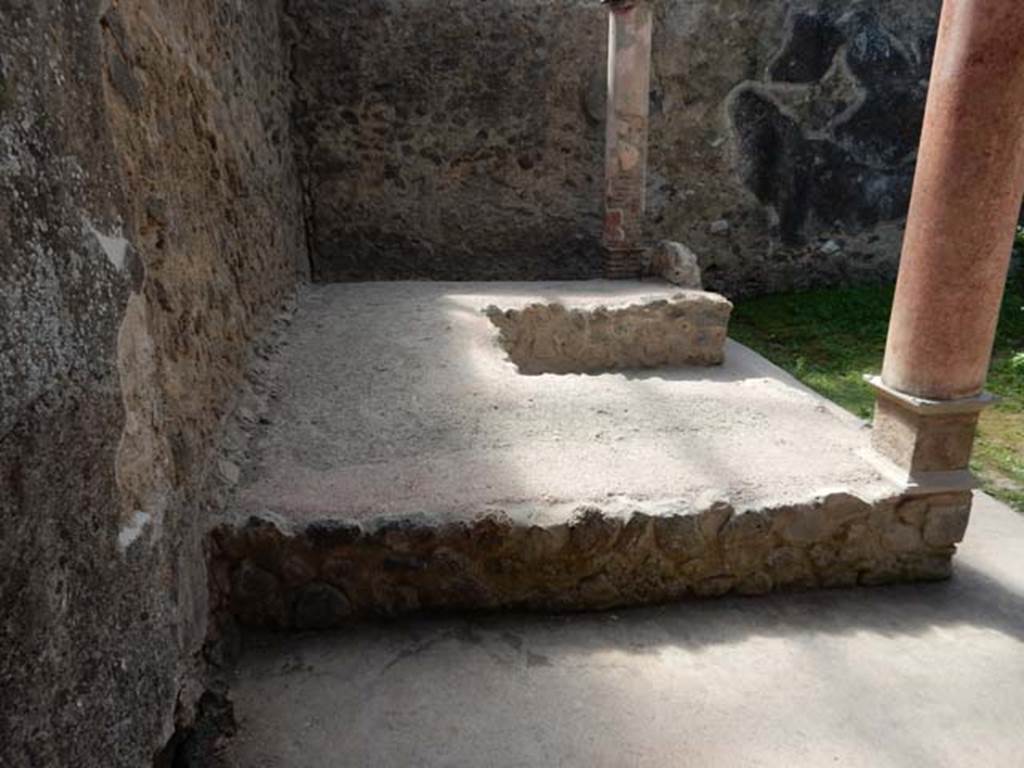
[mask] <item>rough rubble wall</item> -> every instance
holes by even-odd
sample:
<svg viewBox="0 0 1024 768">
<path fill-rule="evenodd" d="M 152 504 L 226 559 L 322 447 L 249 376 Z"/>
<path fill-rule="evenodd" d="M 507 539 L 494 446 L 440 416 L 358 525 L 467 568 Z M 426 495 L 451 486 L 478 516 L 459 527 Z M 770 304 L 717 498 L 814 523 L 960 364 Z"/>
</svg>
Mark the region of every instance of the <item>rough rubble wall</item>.
<svg viewBox="0 0 1024 768">
<path fill-rule="evenodd" d="M 296 267 L 304 258 L 304 235 L 288 125 L 290 96 L 276 3 L 191 0 L 168 4 L 155 0 L 9 0 L 0 3 L 0 618 L 0 763 L 6 766 L 131 766 L 149 764 L 194 702 L 193 673 L 207 615 L 202 529 L 203 490 L 220 420 L 245 363 L 246 350 L 293 291 Z"/>
<path fill-rule="evenodd" d="M 501 2 L 401 0 L 290 0 L 299 135 L 303 139 L 317 277 L 327 280 L 398 278 L 523 279 L 595 276 L 599 270 L 607 11 L 590 0 L 505 0 Z M 940 0 L 659 0 L 656 9 L 651 99 L 648 236 L 685 241 L 699 253 L 707 287 L 735 294 L 890 276 L 895 270 Z"/>
<path fill-rule="evenodd" d="M 298 129 L 308 142 L 306 157 L 318 278 L 329 280 L 424 277 L 479 279 L 585 277 L 598 270 L 600 167 L 593 160 L 603 155 L 602 94 L 580 75 L 603 70 L 606 39 L 603 9 L 589 1 L 518 0 L 494 4 L 470 0 L 391 0 L 345 3 L 328 0 L 291 0 Z"/>
</svg>

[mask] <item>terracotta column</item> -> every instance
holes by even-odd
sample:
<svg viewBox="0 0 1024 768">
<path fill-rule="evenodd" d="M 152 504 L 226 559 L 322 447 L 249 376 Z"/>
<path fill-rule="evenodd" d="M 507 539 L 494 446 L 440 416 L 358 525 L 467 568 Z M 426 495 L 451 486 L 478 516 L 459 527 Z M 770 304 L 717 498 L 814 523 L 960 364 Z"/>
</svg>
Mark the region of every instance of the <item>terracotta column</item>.
<svg viewBox="0 0 1024 768">
<path fill-rule="evenodd" d="M 646 171 L 652 24 L 653 13 L 646 0 L 610 0 L 609 5 L 608 80 L 606 139 L 605 215 L 603 239 L 606 277 L 633 277 L 640 273 L 640 255 L 643 250 Z"/>
<path fill-rule="evenodd" d="M 881 379 L 874 380 L 878 394 L 873 440 L 876 448 L 913 473 L 966 470 L 979 411 L 992 400 L 982 393 L 990 358 L 1015 227 L 1024 190 L 1024 3 L 1019 0 L 944 0 L 916 172 Z"/>
</svg>

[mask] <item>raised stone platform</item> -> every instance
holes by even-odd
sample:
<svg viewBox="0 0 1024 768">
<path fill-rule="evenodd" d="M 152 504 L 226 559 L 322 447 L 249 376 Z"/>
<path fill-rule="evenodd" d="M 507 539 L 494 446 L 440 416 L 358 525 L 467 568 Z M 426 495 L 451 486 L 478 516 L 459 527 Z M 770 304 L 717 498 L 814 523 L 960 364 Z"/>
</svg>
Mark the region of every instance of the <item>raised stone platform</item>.
<svg viewBox="0 0 1024 768">
<path fill-rule="evenodd" d="M 902 487 L 880 472 L 862 425 L 739 344 L 727 343 L 723 365 L 581 375 L 523 375 L 509 358 L 487 313 L 555 302 L 567 309 L 667 305 L 680 291 L 658 283 L 594 282 L 550 284 L 389 283 L 318 286 L 304 296 L 287 347 L 269 371 L 277 397 L 252 435 L 250 465 L 245 467 L 230 514 L 213 535 L 214 584 L 221 606 L 249 625 L 327 627 L 360 616 L 457 609 L 587 609 L 698 596 L 945 577 L 967 521 L 969 495 L 953 493 L 906 498 Z"/>
</svg>

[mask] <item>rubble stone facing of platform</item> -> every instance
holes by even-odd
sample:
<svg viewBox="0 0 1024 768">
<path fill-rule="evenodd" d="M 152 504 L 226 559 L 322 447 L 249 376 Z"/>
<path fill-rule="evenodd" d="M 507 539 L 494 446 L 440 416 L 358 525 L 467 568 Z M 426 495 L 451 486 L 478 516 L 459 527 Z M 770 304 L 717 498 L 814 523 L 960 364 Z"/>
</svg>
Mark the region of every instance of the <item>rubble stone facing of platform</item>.
<svg viewBox="0 0 1024 768">
<path fill-rule="evenodd" d="M 561 373 L 591 373 L 603 371 L 685 365 L 717 365 L 722 363 L 732 304 L 720 295 L 699 291 L 684 291 L 669 299 L 617 308 L 596 307 L 591 309 L 569 308 L 559 303 L 534 303 L 523 308 L 502 310 L 494 305 L 485 311 L 499 331 L 499 342 L 522 374 Z"/>
<path fill-rule="evenodd" d="M 243 625 L 284 628 L 320 628 L 336 626 L 357 618 L 442 610 L 584 610 L 731 593 L 749 595 L 778 590 L 943 579 L 951 574 L 951 557 L 967 526 L 971 497 L 966 493 L 888 499 L 871 504 L 845 493 L 835 493 L 810 503 L 736 512 L 726 501 L 676 515 L 643 513 L 642 506 L 626 517 L 604 513 L 599 506 L 581 506 L 567 523 L 545 526 L 518 523 L 497 511 L 466 523 L 381 522 L 367 527 L 326 520 L 290 530 L 271 516 L 253 516 L 240 525 L 224 525 L 213 531 L 212 570 L 215 610 L 233 614 Z"/>
</svg>

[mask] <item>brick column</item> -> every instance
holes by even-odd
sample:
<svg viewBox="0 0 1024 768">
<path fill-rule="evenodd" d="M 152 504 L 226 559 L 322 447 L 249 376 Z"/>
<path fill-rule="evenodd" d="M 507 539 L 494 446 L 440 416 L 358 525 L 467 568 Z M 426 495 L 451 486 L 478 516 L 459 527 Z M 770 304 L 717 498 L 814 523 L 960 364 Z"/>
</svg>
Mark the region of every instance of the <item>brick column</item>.
<svg viewBox="0 0 1024 768">
<path fill-rule="evenodd" d="M 872 381 L 878 393 L 872 441 L 877 449 L 914 475 L 966 471 L 979 413 L 992 399 L 983 392 L 1024 184 L 1024 3 L 1019 0 L 944 0 L 916 172 L 882 374 Z"/>
<path fill-rule="evenodd" d="M 606 131 L 606 162 L 604 230 L 602 240 L 605 250 L 606 277 L 634 277 L 640 274 L 640 258 L 644 245 L 644 222 L 652 23 L 652 9 L 646 0 L 610 0 L 609 7 L 608 83 Z"/>
</svg>

